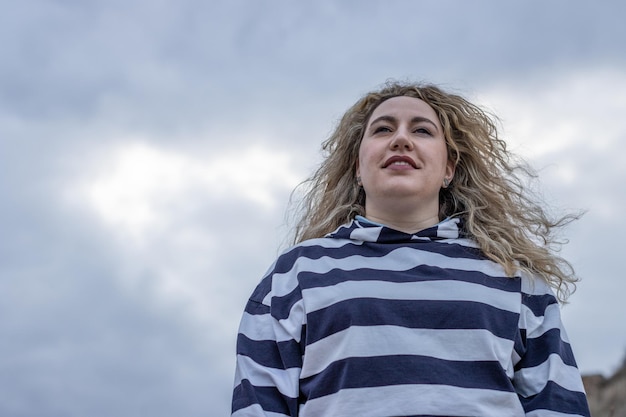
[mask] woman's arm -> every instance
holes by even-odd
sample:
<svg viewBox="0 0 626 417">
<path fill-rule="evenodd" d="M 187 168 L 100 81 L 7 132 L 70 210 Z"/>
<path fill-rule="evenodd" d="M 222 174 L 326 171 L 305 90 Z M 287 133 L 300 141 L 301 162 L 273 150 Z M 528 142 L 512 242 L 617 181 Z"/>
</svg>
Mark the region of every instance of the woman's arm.
<svg viewBox="0 0 626 417">
<path fill-rule="evenodd" d="M 247 417 L 270 416 L 274 417 L 297 416 L 298 412 L 299 380 L 302 363 L 303 346 L 302 333 L 304 329 L 302 303 L 299 291 L 280 297 L 272 296 L 270 290 L 264 288 L 271 287 L 271 278 L 266 278 L 257 289 L 247 304 L 242 318 L 237 341 L 237 362 L 232 404 L 232 417 Z"/>
<path fill-rule="evenodd" d="M 513 381 L 527 416 L 539 417 L 544 416 L 590 416 L 589 410 L 580 374 L 576 364 L 572 350 L 561 320 L 559 304 L 548 286 L 538 279 L 528 284 L 523 294 L 519 336 L 514 347 L 520 358 L 515 365 Z"/>
</svg>

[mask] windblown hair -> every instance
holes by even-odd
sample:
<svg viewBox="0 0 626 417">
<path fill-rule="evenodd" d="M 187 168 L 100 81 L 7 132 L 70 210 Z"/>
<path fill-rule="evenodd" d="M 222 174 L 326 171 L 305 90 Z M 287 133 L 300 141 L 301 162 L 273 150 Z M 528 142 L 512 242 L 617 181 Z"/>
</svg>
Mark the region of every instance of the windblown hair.
<svg viewBox="0 0 626 417">
<path fill-rule="evenodd" d="M 443 128 L 449 160 L 455 164 L 455 174 L 449 187 L 441 189 L 439 197 L 439 219 L 457 216 L 464 218 L 464 233 L 478 244 L 485 256 L 501 265 L 510 277 L 521 271 L 542 278 L 556 290 L 560 301 L 564 302 L 575 288 L 576 277 L 571 264 L 557 254 L 561 244 L 556 235 L 560 228 L 579 216 L 570 214 L 555 219 L 550 215 L 541 200 L 526 185 L 537 176 L 528 165 L 509 152 L 505 142 L 497 135 L 496 118 L 460 96 L 448 93 L 433 85 L 389 82 L 382 89 L 365 95 L 344 114 L 334 132 L 322 145 L 325 158 L 313 176 L 303 183 L 305 194 L 300 202 L 294 238 L 295 243 L 312 238 L 321 237 L 353 219 L 358 214 L 365 215 L 365 193 L 355 180 L 359 149 L 369 118 L 378 105 L 392 97 L 405 96 L 421 99 L 434 109 Z"/>
</svg>

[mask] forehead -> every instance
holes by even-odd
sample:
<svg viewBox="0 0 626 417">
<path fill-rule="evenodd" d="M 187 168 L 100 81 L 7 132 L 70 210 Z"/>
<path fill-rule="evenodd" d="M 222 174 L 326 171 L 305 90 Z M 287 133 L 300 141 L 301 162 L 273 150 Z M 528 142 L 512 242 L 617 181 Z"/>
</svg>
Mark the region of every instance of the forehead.
<svg viewBox="0 0 626 417">
<path fill-rule="evenodd" d="M 405 96 L 398 96 L 386 100 L 375 108 L 370 117 L 369 123 L 382 116 L 392 116 L 398 119 L 408 118 L 412 118 L 416 116 L 426 117 L 439 126 L 438 116 L 432 107 L 424 101 L 417 98 Z"/>
</svg>

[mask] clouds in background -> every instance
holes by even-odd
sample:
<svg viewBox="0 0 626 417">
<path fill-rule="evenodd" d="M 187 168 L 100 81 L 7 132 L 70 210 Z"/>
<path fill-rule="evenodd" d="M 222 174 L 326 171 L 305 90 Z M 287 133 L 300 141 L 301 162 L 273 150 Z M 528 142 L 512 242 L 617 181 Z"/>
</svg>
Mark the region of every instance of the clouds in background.
<svg viewBox="0 0 626 417">
<path fill-rule="evenodd" d="M 285 214 L 291 189 L 310 174 L 320 159 L 319 146 L 341 115 L 360 95 L 391 78 L 431 81 L 460 93 L 498 114 L 509 145 L 537 166 L 548 201 L 566 209 L 587 209 L 587 214 L 569 229 L 570 244 L 563 250 L 584 279 L 563 314 L 582 371 L 610 373 L 624 357 L 626 334 L 620 320 L 626 313 L 621 297 L 626 287 L 620 275 L 621 243 L 626 227 L 619 210 L 624 205 L 626 112 L 626 29 L 621 21 L 625 8 L 620 2 L 538 1 L 510 4 L 493 1 L 291 2 L 109 1 L 44 1 L 4 2 L 0 31 L 0 255 L 0 414 L 16 416 L 227 416 L 233 375 L 236 328 L 246 299 L 279 250 L 287 245 Z"/>
</svg>

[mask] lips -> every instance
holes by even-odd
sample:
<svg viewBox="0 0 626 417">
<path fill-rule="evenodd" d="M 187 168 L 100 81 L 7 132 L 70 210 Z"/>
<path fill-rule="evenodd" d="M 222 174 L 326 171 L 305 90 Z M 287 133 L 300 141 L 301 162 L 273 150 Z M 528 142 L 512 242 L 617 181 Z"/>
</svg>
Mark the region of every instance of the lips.
<svg viewBox="0 0 626 417">
<path fill-rule="evenodd" d="M 414 168 L 417 168 L 417 165 L 413 159 L 407 156 L 403 156 L 398 155 L 391 157 L 384 162 L 383 167 L 384 168 L 386 168 L 394 164 L 399 166 L 404 165 L 408 165 Z"/>
</svg>

